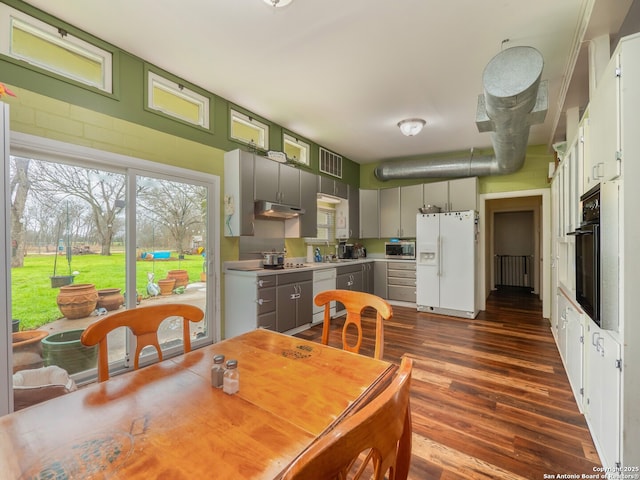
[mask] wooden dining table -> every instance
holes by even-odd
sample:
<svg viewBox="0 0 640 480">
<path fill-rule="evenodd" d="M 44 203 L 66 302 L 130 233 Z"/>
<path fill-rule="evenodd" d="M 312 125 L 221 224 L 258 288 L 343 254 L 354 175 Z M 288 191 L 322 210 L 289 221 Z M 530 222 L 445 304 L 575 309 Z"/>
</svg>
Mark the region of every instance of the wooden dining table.
<svg viewBox="0 0 640 480">
<path fill-rule="evenodd" d="M 0 417 L 0 471 L 3 479 L 194 479 L 205 478 L 228 479 L 277 479 L 283 470 L 313 442 L 325 434 L 343 418 L 356 411 L 389 384 L 397 367 L 389 363 L 267 330 L 259 329 L 80 389 L 67 395 Z M 214 354 L 224 354 L 226 359 L 237 359 L 240 376 L 240 391 L 232 396 L 211 385 L 211 369 Z"/>
</svg>

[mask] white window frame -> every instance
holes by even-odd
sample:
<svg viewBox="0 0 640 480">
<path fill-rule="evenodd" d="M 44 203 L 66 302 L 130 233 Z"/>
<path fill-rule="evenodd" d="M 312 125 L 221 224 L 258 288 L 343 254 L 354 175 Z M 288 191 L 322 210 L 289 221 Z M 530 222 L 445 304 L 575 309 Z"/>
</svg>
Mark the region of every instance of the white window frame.
<svg viewBox="0 0 640 480">
<path fill-rule="evenodd" d="M 236 110 L 230 108 L 230 126 L 229 130 L 231 139 L 245 144 L 254 146 L 264 150 L 269 150 L 269 126 L 266 124 Z M 234 121 L 256 129 L 260 132 L 259 137 L 254 143 L 243 138 L 236 137 L 232 134 L 233 128 L 232 128 Z"/>
<path fill-rule="evenodd" d="M 21 60 L 35 66 L 83 84 L 88 85 L 109 93 L 113 93 L 113 62 L 112 53 L 76 37 L 62 29 L 46 23 L 10 7 L 5 4 L 0 4 L 0 53 L 16 59 Z M 28 33 L 67 50 L 96 62 L 102 66 L 102 81 L 97 83 L 89 79 L 60 70 L 40 59 L 27 57 L 12 51 L 12 33 L 14 25 L 18 28 Z"/>
<path fill-rule="evenodd" d="M 209 98 L 199 94 L 194 91 L 189 89 L 178 83 L 170 80 L 152 71 L 148 71 L 148 93 L 147 104 L 148 108 L 178 119 L 182 121 L 208 129 L 210 124 L 209 107 Z M 198 106 L 199 114 L 198 122 L 194 122 L 191 118 L 185 117 L 175 112 L 163 108 L 155 104 L 154 99 L 154 88 L 158 88 L 170 94 L 181 98 Z"/>
<path fill-rule="evenodd" d="M 296 148 L 300 149 L 301 154 L 299 159 L 292 159 L 294 162 L 308 166 L 310 161 L 309 160 L 310 145 L 286 133 L 283 133 L 283 144 L 285 145 L 289 144 Z"/>
<path fill-rule="evenodd" d="M 310 244 L 321 244 L 325 245 L 327 242 L 331 243 L 335 243 L 336 239 L 336 221 L 337 213 L 335 209 L 321 206 L 317 206 L 318 219 L 321 214 L 326 214 L 330 222 L 326 224 L 321 224 L 318 220 L 317 225 L 317 238 L 306 238 L 305 241 Z M 321 238 L 319 234 L 321 230 L 327 231 L 327 238 Z"/>
</svg>

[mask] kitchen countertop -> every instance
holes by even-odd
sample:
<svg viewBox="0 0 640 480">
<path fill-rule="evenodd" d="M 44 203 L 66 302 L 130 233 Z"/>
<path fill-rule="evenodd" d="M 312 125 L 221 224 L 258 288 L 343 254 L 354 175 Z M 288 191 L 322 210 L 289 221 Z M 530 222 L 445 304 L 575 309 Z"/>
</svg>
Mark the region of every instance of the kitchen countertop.
<svg viewBox="0 0 640 480">
<path fill-rule="evenodd" d="M 280 269 L 272 269 L 261 267 L 261 260 L 232 261 L 224 263 L 224 273 L 245 273 L 261 275 L 283 274 L 295 272 L 319 270 L 322 269 L 335 268 L 344 265 L 366 263 L 375 260 L 371 258 L 362 258 L 364 259 L 342 260 L 331 262 L 318 262 L 310 263 L 297 259 L 285 262 L 285 264 L 291 263 L 294 265 L 302 265 L 300 266 L 287 267 Z"/>
</svg>

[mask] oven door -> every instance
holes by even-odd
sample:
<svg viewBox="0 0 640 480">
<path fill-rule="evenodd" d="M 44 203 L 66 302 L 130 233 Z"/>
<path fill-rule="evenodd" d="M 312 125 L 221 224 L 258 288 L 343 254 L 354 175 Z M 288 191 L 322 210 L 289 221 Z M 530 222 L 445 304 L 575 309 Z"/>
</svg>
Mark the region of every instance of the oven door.
<svg viewBox="0 0 640 480">
<path fill-rule="evenodd" d="M 596 324 L 600 325 L 600 257 L 599 224 L 589 224 L 581 227 L 574 232 L 575 237 L 576 255 L 576 299 L 585 311 L 593 320 Z"/>
</svg>

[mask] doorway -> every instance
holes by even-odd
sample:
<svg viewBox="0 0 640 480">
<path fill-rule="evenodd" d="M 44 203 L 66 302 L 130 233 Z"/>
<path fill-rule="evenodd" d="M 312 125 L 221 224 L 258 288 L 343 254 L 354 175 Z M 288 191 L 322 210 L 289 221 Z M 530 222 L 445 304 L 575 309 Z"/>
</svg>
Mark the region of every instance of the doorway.
<svg viewBox="0 0 640 480">
<path fill-rule="evenodd" d="M 484 194 L 480 196 L 480 226 L 482 234 L 480 235 L 481 291 L 481 309 L 483 309 L 487 296 L 496 289 L 497 279 L 496 255 L 505 255 L 517 257 L 527 256 L 527 279 L 534 294 L 541 298 L 543 305 L 543 317 L 550 318 L 550 249 L 549 245 L 550 227 L 550 189 L 538 189 L 525 191 Z M 528 246 L 515 247 L 522 243 Z"/>
</svg>

